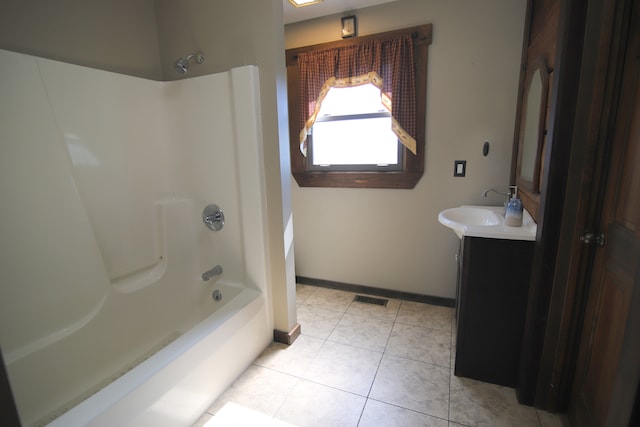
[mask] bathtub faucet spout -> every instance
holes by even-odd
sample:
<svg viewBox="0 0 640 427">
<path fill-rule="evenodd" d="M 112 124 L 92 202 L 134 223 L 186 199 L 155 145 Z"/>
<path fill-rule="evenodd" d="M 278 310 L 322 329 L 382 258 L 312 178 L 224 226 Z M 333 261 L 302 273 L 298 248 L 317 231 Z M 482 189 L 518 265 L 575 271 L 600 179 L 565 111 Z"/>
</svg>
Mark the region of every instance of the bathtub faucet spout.
<svg viewBox="0 0 640 427">
<path fill-rule="evenodd" d="M 213 277 L 219 275 L 221 275 L 223 271 L 222 266 L 218 265 L 217 265 L 216 266 L 202 274 L 202 279 L 203 281 L 207 281 Z"/>
</svg>

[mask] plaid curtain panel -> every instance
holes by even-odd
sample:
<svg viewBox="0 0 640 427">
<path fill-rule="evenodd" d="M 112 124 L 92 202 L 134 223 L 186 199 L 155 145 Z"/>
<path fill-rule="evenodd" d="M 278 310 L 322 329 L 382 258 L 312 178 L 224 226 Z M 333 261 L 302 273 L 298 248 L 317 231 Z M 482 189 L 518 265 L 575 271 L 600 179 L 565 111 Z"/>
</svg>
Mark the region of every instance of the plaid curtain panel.
<svg viewBox="0 0 640 427">
<path fill-rule="evenodd" d="M 301 91 L 301 109 L 299 113 L 300 139 L 300 149 L 306 156 L 306 144 L 307 136 L 315 121 L 323 100 L 331 87 L 351 87 L 370 83 L 379 88 L 383 105 L 390 111 L 392 118 L 392 129 L 402 144 L 416 155 L 416 106 L 413 40 L 409 34 L 391 39 L 367 41 L 343 47 L 324 49 L 300 53 L 297 58 Z"/>
</svg>

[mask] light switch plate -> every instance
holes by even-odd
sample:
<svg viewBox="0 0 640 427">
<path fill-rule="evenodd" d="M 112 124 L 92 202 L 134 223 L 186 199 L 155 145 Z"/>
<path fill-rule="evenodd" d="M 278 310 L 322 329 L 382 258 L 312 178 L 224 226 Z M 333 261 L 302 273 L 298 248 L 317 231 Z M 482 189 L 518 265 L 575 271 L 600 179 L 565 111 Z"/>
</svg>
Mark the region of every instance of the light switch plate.
<svg viewBox="0 0 640 427">
<path fill-rule="evenodd" d="M 466 174 L 466 160 L 455 160 L 454 163 L 454 177 L 464 177 Z"/>
</svg>

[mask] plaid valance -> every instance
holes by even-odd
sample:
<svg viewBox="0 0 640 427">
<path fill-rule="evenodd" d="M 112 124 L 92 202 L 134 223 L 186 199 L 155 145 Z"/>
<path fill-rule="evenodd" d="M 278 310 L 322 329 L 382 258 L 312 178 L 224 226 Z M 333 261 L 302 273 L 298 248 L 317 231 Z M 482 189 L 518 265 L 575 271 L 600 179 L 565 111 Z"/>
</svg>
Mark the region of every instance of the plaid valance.
<svg viewBox="0 0 640 427">
<path fill-rule="evenodd" d="M 306 144 L 307 136 L 314 123 L 322 102 L 331 87 L 348 87 L 371 83 L 380 89 L 382 102 L 392 115 L 392 129 L 403 145 L 416 155 L 416 109 L 413 40 L 411 35 L 403 35 L 390 39 L 365 41 L 352 45 L 298 53 L 298 64 L 301 99 L 299 116 L 300 134 L 300 149 L 306 156 Z"/>
</svg>

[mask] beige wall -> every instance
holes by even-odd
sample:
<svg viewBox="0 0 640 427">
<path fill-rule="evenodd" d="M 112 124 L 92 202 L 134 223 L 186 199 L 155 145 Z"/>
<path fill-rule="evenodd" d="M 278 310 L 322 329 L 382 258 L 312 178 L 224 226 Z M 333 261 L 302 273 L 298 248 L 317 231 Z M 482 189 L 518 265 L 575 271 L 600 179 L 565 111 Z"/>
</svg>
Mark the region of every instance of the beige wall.
<svg viewBox="0 0 640 427">
<path fill-rule="evenodd" d="M 0 10 L 0 48 L 31 54 L 70 63 L 157 80 L 161 78 L 154 0 L 114 0 L 110 1 L 98 0 L 3 0 Z"/>
<path fill-rule="evenodd" d="M 401 0 L 392 3 L 356 11 L 359 36 L 428 23 L 433 23 L 433 42 L 429 49 L 426 158 L 425 174 L 414 190 L 301 188 L 292 180 L 293 198 L 296 274 L 303 276 L 449 298 L 455 297 L 456 267 L 454 261 L 458 241 L 453 232 L 437 223 L 437 214 L 444 209 L 465 204 L 501 204 L 503 200 L 494 196 L 484 200 L 480 194 L 488 187 L 504 189 L 508 187 L 526 0 Z M 285 29 L 285 47 L 290 48 L 336 40 L 340 38 L 340 15 L 287 25 Z M 467 160 L 467 177 L 453 178 L 454 160 Z M 484 140 L 490 140 L 491 150 L 486 158 L 481 154 Z"/>
</svg>

